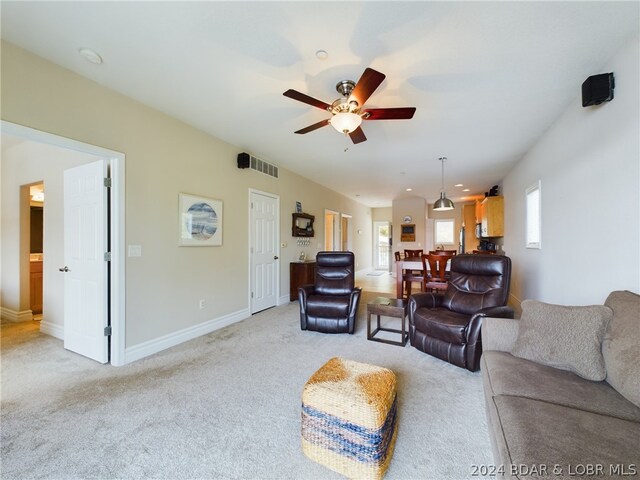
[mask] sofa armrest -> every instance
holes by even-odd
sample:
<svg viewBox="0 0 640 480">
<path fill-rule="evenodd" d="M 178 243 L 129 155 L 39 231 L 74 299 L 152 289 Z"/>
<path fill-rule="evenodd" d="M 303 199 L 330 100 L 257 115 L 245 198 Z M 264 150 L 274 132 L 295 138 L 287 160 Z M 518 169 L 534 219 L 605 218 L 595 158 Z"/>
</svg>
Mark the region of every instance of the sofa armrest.
<svg viewBox="0 0 640 480">
<path fill-rule="evenodd" d="M 481 328 L 482 344 L 485 351 L 490 350 L 501 351 L 510 353 L 514 345 L 518 335 L 519 327 L 519 320 L 511 318 L 486 317 Z"/>
</svg>

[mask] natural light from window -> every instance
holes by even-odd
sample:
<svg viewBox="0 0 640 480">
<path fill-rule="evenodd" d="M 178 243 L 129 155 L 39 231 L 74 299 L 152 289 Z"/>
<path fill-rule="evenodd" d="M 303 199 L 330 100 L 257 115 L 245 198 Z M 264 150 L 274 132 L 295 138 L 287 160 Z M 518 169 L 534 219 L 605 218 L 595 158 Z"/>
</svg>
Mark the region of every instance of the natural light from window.
<svg viewBox="0 0 640 480">
<path fill-rule="evenodd" d="M 436 246 L 447 244 L 454 244 L 454 219 L 435 219 L 435 242 Z"/>
<path fill-rule="evenodd" d="M 533 185 L 526 189 L 526 248 L 541 249 L 541 197 L 540 180 Z"/>
</svg>

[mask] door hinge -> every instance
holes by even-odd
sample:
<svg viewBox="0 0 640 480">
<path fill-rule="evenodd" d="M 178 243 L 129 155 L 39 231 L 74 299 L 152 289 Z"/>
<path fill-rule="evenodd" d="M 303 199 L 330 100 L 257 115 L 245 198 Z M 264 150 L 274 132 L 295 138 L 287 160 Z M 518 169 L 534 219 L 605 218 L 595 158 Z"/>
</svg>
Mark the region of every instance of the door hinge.
<svg viewBox="0 0 640 480">
<path fill-rule="evenodd" d="M 106 177 L 108 178 L 104 178 L 104 182 L 103 182 L 105 187 L 110 188 L 112 187 L 112 181 L 110 177 Z"/>
<path fill-rule="evenodd" d="M 112 335 L 112 327 L 110 326 L 106 326 L 104 329 L 104 336 L 108 336 Z"/>
<path fill-rule="evenodd" d="M 107 262 L 111 261 L 111 252 L 105 252 L 104 255 L 104 261 L 108 261 Z"/>
<path fill-rule="evenodd" d="M 254 292 L 251 292 L 251 298 L 254 298 Z"/>
</svg>

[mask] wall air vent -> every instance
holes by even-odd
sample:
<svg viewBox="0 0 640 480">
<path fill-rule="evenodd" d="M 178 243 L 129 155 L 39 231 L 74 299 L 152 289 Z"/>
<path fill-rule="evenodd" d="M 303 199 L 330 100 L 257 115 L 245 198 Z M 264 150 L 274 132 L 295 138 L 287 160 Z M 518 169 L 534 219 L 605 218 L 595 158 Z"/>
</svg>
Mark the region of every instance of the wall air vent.
<svg viewBox="0 0 640 480">
<path fill-rule="evenodd" d="M 279 177 L 278 167 L 265 161 L 255 157 L 251 155 L 250 158 L 250 168 L 257 171 L 276 178 L 280 178 Z"/>
</svg>

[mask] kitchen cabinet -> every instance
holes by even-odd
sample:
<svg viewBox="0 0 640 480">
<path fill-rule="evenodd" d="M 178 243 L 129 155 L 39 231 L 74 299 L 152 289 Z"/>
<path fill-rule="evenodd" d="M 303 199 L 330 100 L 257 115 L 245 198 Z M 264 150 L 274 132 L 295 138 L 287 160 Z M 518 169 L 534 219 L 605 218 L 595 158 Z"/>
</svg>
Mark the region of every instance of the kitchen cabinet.
<svg viewBox="0 0 640 480">
<path fill-rule="evenodd" d="M 30 261 L 30 297 L 31 309 L 33 314 L 38 314 L 42 313 L 43 297 L 43 261 Z"/>
<path fill-rule="evenodd" d="M 290 301 L 294 301 L 298 299 L 298 288 L 303 285 L 314 284 L 315 282 L 316 261 L 309 261 L 307 262 L 290 262 Z"/>
<path fill-rule="evenodd" d="M 482 237 L 502 237 L 504 234 L 504 209 L 503 204 L 504 200 L 503 196 L 490 196 L 484 198 L 481 203 L 481 231 Z"/>
<path fill-rule="evenodd" d="M 475 212 L 476 208 L 476 204 L 467 204 L 463 206 L 463 217 L 465 236 L 465 252 L 463 253 L 471 252 L 478 247 L 478 241 L 476 237 L 476 217 Z"/>
</svg>

